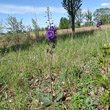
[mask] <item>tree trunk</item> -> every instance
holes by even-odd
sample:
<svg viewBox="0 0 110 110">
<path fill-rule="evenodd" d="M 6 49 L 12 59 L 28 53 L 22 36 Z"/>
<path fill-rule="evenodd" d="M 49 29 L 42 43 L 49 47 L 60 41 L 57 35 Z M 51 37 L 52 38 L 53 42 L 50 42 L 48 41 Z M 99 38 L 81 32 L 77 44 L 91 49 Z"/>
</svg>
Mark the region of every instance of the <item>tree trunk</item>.
<svg viewBox="0 0 110 110">
<path fill-rule="evenodd" d="M 74 36 L 75 34 L 75 16 L 73 16 L 72 19 L 72 32 Z"/>
<path fill-rule="evenodd" d="M 78 23 L 78 27 L 80 27 L 80 23 Z"/>
</svg>

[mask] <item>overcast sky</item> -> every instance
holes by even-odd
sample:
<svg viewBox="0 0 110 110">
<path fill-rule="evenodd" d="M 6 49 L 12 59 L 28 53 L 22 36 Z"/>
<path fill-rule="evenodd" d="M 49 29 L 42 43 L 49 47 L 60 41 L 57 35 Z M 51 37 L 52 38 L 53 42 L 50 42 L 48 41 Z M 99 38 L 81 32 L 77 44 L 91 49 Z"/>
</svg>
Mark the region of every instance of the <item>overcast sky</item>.
<svg viewBox="0 0 110 110">
<path fill-rule="evenodd" d="M 52 19 L 54 20 L 54 24 L 58 26 L 59 22 L 61 17 L 67 17 L 67 13 L 65 9 L 63 8 L 61 2 L 64 0 L 0 0 L 0 20 L 2 19 L 5 23 L 5 18 L 7 18 L 9 14 L 10 15 L 16 17 L 19 21 L 22 17 L 23 19 L 23 23 L 26 25 L 30 25 L 32 24 L 31 21 L 32 18 L 35 18 L 35 14 L 37 17 L 37 21 L 39 26 L 41 27 L 45 27 L 46 25 L 46 23 L 44 23 L 48 20 L 43 16 L 47 15 L 45 14 L 46 8 L 48 5 L 50 8 L 51 13 L 52 11 Z M 88 10 L 88 9 L 92 11 L 94 11 L 96 9 L 104 7 L 110 7 L 110 0 L 82 0 L 83 2 L 82 1 L 82 5 L 81 7 L 83 11 Z"/>
</svg>

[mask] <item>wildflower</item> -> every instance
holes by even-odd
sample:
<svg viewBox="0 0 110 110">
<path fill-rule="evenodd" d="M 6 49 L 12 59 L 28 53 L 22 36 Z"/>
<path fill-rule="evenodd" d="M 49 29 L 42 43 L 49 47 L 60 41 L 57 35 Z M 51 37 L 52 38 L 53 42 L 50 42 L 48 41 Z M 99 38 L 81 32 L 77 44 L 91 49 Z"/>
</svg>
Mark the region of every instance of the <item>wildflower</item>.
<svg viewBox="0 0 110 110">
<path fill-rule="evenodd" d="M 49 33 L 47 35 L 47 39 L 51 41 L 54 40 L 55 36 L 54 32 L 50 30 L 51 31 L 46 32 Z"/>
<path fill-rule="evenodd" d="M 48 28 L 46 33 L 48 34 L 50 32 L 50 28 L 49 30 Z"/>
<path fill-rule="evenodd" d="M 99 27 L 101 26 L 101 23 L 102 22 L 98 21 L 96 26 Z"/>
<path fill-rule="evenodd" d="M 50 26 L 50 30 L 55 31 L 55 28 L 52 26 Z"/>
</svg>

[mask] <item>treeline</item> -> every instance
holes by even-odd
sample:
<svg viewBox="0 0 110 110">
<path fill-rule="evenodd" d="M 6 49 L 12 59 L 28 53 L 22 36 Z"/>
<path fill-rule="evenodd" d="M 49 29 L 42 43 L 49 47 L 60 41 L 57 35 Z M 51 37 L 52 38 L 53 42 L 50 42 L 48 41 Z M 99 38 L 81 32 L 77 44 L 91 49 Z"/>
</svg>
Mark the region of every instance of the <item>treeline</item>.
<svg viewBox="0 0 110 110">
<path fill-rule="evenodd" d="M 7 16 L 5 24 L 3 24 L 3 20 L 0 21 L 0 33 L 2 33 L 5 29 L 5 32 L 9 33 L 13 33 L 14 35 L 14 33 L 25 32 L 30 32 L 40 29 L 37 24 L 37 20 L 36 19 L 32 19 L 32 26 L 28 25 L 30 26 L 26 26 L 23 24 L 23 20 L 22 18 L 19 22 L 16 17 L 10 16 L 8 14 L 8 18 Z"/>
<path fill-rule="evenodd" d="M 45 30 L 49 27 L 44 28 L 40 28 L 37 23 L 37 19 L 32 19 L 32 26 L 28 25 L 30 26 L 25 26 L 23 23 L 23 19 L 22 19 L 18 21 L 16 17 L 10 16 L 9 15 L 6 19 L 6 21 L 4 25 L 2 19 L 0 22 L 0 39 L 3 38 L 4 40 L 4 42 L 7 41 L 7 43 L 3 43 L 6 45 L 8 44 L 12 44 L 14 42 L 15 44 L 19 43 L 25 39 L 25 41 L 28 40 L 26 41 L 31 41 L 33 39 L 33 35 L 29 34 L 32 32 L 34 33 L 34 36 L 37 40 L 39 37 L 39 31 Z M 96 25 L 96 22 L 100 20 L 102 24 L 110 24 L 110 8 L 103 8 L 97 9 L 93 12 L 89 10 L 85 11 L 83 11 L 83 10 L 79 8 L 77 11 L 77 13 L 75 15 L 75 27 L 88 26 Z M 55 25 L 56 30 L 59 29 L 67 29 L 72 27 L 72 21 L 70 16 L 69 19 L 68 19 L 64 17 L 63 16 L 60 20 L 59 26 L 57 28 Z M 2 37 L 5 36 L 4 38 Z"/>
<path fill-rule="evenodd" d="M 97 9 L 93 12 L 89 10 L 85 11 L 81 10 L 83 9 L 78 9 L 78 10 L 75 17 L 75 27 L 88 26 L 90 26 L 95 25 L 98 20 L 100 20 L 102 24 L 110 24 L 110 8 L 99 8 L 101 9 Z M 2 34 L 4 31 L 5 29 L 5 32 L 12 34 L 15 34 L 21 32 L 34 32 L 37 37 L 39 33 L 38 31 L 46 30 L 47 28 L 48 27 L 42 28 L 40 28 L 37 23 L 37 20 L 36 19 L 32 19 L 32 28 L 30 25 L 28 26 L 23 25 L 23 19 L 22 19 L 19 21 L 17 21 L 16 17 L 9 16 L 6 18 L 6 22 L 4 27 L 3 22 L 1 19 L 0 24 L 0 33 Z M 55 25 L 56 29 L 64 29 L 71 28 L 72 23 L 71 21 L 71 17 L 67 16 L 70 18 L 68 20 L 66 17 L 62 17 L 60 20 L 59 26 L 57 28 Z"/>
<path fill-rule="evenodd" d="M 99 8 L 101 9 L 97 9 L 93 12 L 89 10 L 85 11 L 85 13 L 82 9 L 78 9 L 78 10 L 75 17 L 75 27 L 87 26 L 91 26 L 96 25 L 97 21 L 100 20 L 103 26 L 103 24 L 110 24 L 110 8 Z M 59 27 L 60 29 L 64 29 L 71 28 L 71 22 L 72 24 L 71 20 L 70 16 L 69 19 L 68 19 L 64 17 L 63 16 L 60 20 Z"/>
<path fill-rule="evenodd" d="M 21 19 L 18 21 L 16 17 L 10 16 L 9 15 L 6 19 L 6 21 L 4 25 L 2 19 L 0 22 L 0 39 L 2 42 L 4 46 L 8 46 L 14 44 L 18 44 L 22 42 L 26 42 L 25 41 L 27 42 L 33 40 L 32 36 L 33 37 L 30 33 L 30 32 L 34 32 L 35 37 L 38 38 L 39 36 L 39 29 L 40 29 L 37 24 L 37 20 L 36 19 L 32 19 L 32 26 L 28 25 L 30 26 L 25 26 L 23 23 L 23 19 Z"/>
</svg>

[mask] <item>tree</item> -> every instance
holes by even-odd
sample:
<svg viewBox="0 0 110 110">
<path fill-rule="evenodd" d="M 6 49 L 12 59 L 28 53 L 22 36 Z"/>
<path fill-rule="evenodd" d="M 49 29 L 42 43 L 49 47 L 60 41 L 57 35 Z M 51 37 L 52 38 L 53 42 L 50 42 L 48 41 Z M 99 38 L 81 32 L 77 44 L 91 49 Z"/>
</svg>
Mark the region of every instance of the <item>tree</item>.
<svg viewBox="0 0 110 110">
<path fill-rule="evenodd" d="M 110 23 L 110 8 L 99 8 L 101 9 L 96 9 L 96 10 L 93 15 L 94 15 L 94 21 L 96 21 L 96 23 L 99 19 L 100 20 L 102 24 Z"/>
<path fill-rule="evenodd" d="M 82 13 L 82 9 L 80 7 L 77 11 L 76 16 L 76 20 L 75 18 L 76 24 L 79 28 L 80 27 L 82 22 L 83 22 L 84 14 Z"/>
<path fill-rule="evenodd" d="M 82 0 L 63 0 L 62 4 L 64 8 L 65 9 L 66 9 L 68 13 L 71 18 L 72 22 L 72 30 L 74 34 L 75 32 L 75 18 L 77 10 L 80 8 L 82 4 Z"/>
<path fill-rule="evenodd" d="M 22 22 L 22 19 L 18 22 L 16 18 L 17 17 L 8 16 L 7 20 L 6 18 L 7 24 L 6 22 L 7 29 L 13 33 L 19 32 L 23 32 L 24 28 L 24 26 Z"/>
<path fill-rule="evenodd" d="M 15 44 L 19 44 L 20 42 L 20 40 L 23 41 L 21 40 L 23 38 L 24 35 L 23 34 L 25 28 L 25 26 L 23 25 L 22 19 L 20 21 L 17 21 L 16 17 L 13 17 L 13 16 L 8 16 L 6 20 L 7 22 L 6 22 L 6 27 L 8 31 L 7 31 L 8 34 L 7 34 L 7 38 L 10 39 L 10 41 L 14 41 L 15 42 Z M 8 41 L 9 41 L 9 40 Z"/>
<path fill-rule="evenodd" d="M 34 30 L 33 28 L 33 32 L 34 32 L 36 37 L 40 36 L 39 35 L 39 28 L 37 24 L 37 19 L 32 19 L 32 23 Z"/>
<path fill-rule="evenodd" d="M 1 19 L 0 24 L 0 33 L 3 33 L 4 26 L 3 25 L 3 21 Z"/>
<path fill-rule="evenodd" d="M 37 21 L 34 19 L 32 19 L 32 23 L 34 30 L 38 30 L 38 28 Z"/>
<path fill-rule="evenodd" d="M 87 10 L 87 12 L 85 14 L 86 23 L 84 24 L 88 25 L 86 26 L 93 25 L 92 18 L 92 12 L 89 10 Z"/>
<path fill-rule="evenodd" d="M 60 29 L 65 29 L 70 28 L 71 24 L 71 21 L 64 17 L 63 16 L 60 20 L 60 21 L 59 25 Z"/>
<path fill-rule="evenodd" d="M 26 27 L 26 31 L 28 32 L 32 32 L 32 29 L 30 25 L 29 25 L 27 26 Z"/>
</svg>

